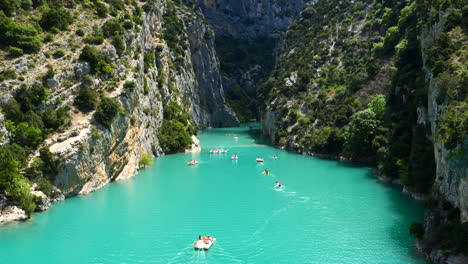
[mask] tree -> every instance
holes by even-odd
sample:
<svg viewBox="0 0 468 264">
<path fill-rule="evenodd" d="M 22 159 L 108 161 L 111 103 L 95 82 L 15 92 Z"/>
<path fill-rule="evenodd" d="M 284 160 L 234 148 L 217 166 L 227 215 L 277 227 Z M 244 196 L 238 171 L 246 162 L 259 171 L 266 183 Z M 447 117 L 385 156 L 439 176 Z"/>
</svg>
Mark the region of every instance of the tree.
<svg viewBox="0 0 468 264">
<path fill-rule="evenodd" d="M 380 124 L 375 113 L 370 109 L 365 109 L 367 110 L 360 111 L 351 116 L 351 122 L 348 130 L 345 136 L 346 142 L 346 147 L 348 150 L 357 154 L 360 154 L 368 156 L 372 154 L 372 142 L 377 132 L 378 128 Z"/>
<path fill-rule="evenodd" d="M 143 153 L 140 159 L 139 163 L 139 167 L 141 168 L 145 168 L 151 165 L 152 163 L 152 155 L 148 153 Z"/>
<path fill-rule="evenodd" d="M 110 128 L 110 126 L 113 120 L 116 116 L 117 114 L 122 113 L 123 113 L 123 110 L 121 104 L 115 98 L 103 97 L 97 108 L 95 115 L 96 120 L 105 126 L 105 127 Z"/>
<path fill-rule="evenodd" d="M 384 95 L 380 94 L 373 96 L 372 98 L 368 105 L 368 108 L 372 110 L 376 115 L 376 116 L 378 119 L 382 119 L 385 112 L 386 104 L 386 99 Z"/>
<path fill-rule="evenodd" d="M 62 8 L 57 9 L 53 8 L 51 8 L 43 14 L 42 18 L 39 22 L 42 27 L 47 30 L 51 30 L 53 28 L 57 28 L 61 30 L 65 30 L 73 21 L 73 18 L 70 13 L 66 10 Z"/>
<path fill-rule="evenodd" d="M 10 131 L 13 133 L 14 137 L 14 141 L 21 146 L 25 146 L 30 147 L 34 149 L 35 148 L 40 144 L 42 143 L 43 139 L 41 130 L 37 128 L 32 127 L 27 123 L 23 122 L 16 125 L 18 126 L 13 127 L 13 131 Z"/>
<path fill-rule="evenodd" d="M 78 95 L 75 99 L 74 104 L 81 110 L 85 112 L 92 111 L 98 106 L 99 100 L 99 96 L 97 92 L 93 89 L 86 86 L 81 86 L 78 91 Z"/>
<path fill-rule="evenodd" d="M 173 153 L 177 152 L 182 151 L 192 143 L 191 135 L 187 132 L 187 128 L 183 124 L 177 120 L 168 120 L 164 119 L 159 136 L 159 139 L 164 152 L 167 153 Z"/>
</svg>

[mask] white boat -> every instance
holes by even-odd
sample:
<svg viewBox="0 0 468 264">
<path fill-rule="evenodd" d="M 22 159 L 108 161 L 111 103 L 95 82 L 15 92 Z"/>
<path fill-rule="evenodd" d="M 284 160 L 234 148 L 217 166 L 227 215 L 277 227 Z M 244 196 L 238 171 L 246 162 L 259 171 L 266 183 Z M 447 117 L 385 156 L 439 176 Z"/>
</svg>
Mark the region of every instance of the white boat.
<svg viewBox="0 0 468 264">
<path fill-rule="evenodd" d="M 209 250 L 216 240 L 216 238 L 212 238 L 212 240 L 208 240 L 206 243 L 200 240 L 195 242 L 194 245 L 194 249 L 197 250 L 202 250 L 206 251 Z"/>
</svg>

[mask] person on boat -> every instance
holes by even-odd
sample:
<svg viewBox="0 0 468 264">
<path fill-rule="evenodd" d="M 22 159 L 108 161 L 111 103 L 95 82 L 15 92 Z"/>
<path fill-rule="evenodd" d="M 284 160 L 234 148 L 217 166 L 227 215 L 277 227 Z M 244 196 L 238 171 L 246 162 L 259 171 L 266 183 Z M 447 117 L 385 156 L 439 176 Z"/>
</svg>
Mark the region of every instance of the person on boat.
<svg viewBox="0 0 468 264">
<path fill-rule="evenodd" d="M 283 186 L 283 184 L 277 180 L 276 183 L 275 187 L 279 188 Z"/>
<path fill-rule="evenodd" d="M 265 176 L 266 175 L 269 175 L 269 172 L 267 167 L 264 171 Z"/>
<path fill-rule="evenodd" d="M 278 158 L 276 154 L 273 156 L 273 159 L 277 159 Z"/>
<path fill-rule="evenodd" d="M 198 247 L 198 244 L 204 241 L 203 240 L 203 239 L 201 235 L 199 235 L 198 240 L 199 241 L 194 241 L 194 246 L 197 247 Z"/>
</svg>

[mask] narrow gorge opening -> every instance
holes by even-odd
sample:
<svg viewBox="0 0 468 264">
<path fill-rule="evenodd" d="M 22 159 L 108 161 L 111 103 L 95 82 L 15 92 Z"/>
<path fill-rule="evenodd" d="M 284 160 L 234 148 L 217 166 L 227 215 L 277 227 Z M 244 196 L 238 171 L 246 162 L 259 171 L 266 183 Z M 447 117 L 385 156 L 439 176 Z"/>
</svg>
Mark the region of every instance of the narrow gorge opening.
<svg viewBox="0 0 468 264">
<path fill-rule="evenodd" d="M 265 82 L 272 72 L 275 66 L 281 41 L 289 26 L 304 7 L 307 0 L 281 1 L 230 1 L 226 0 L 216 1 L 199 0 L 199 4 L 208 22 L 215 29 L 215 47 L 220 63 L 220 71 L 226 102 L 235 113 L 240 122 L 261 121 L 259 110 L 260 103 L 258 93 L 259 87 Z"/>
</svg>

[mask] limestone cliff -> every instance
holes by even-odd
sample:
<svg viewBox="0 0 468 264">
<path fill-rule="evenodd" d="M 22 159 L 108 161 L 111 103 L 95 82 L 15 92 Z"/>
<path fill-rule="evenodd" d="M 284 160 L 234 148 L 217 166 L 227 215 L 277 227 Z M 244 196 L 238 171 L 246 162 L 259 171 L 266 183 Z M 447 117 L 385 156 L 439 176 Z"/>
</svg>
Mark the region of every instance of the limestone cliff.
<svg viewBox="0 0 468 264">
<path fill-rule="evenodd" d="M 122 33 L 124 52 L 119 52 L 108 40 L 98 46 L 99 52 L 114 69 L 106 73 L 94 73 L 91 64 L 78 58 L 84 44 L 80 36 L 66 32 L 56 42 L 63 41 L 60 47 L 66 51 L 67 56 L 59 60 L 43 55 L 56 47 L 47 45 L 35 59 L 35 65 L 31 64 L 32 56 L 17 60 L 5 60 L 2 66 L 25 71 L 24 83 L 29 84 L 47 71 L 46 64 L 52 64 L 54 75 L 43 79 L 50 91 L 50 97 L 43 107 L 73 106 L 79 87 L 85 85 L 107 97 L 114 98 L 121 103 L 123 110 L 113 118 L 108 126 L 100 124 L 94 119 L 94 112 L 82 112 L 72 107 L 70 125 L 65 129 L 49 135 L 45 141 L 51 152 L 64 163 L 63 168 L 51 182 L 56 187 L 51 194 L 52 199 L 60 199 L 61 195 L 70 196 L 87 193 L 97 190 L 113 180 L 125 179 L 135 175 L 140 166 L 140 160 L 143 155 L 159 156 L 164 154 L 159 141 L 165 108 L 170 104 L 179 105 L 199 129 L 210 127 L 235 126 L 240 123 L 225 103 L 223 89 L 219 72 L 219 64 L 214 47 L 214 34 L 212 29 L 204 20 L 198 8 L 181 4 L 175 5 L 172 1 L 158 0 L 147 4 L 139 25 Z M 86 11 L 81 11 L 76 26 L 90 33 L 110 19 L 93 19 L 94 15 Z M 2 82 L 2 101 L 5 105 L 21 83 L 16 80 Z M 174 26 L 179 30 L 175 40 L 167 34 Z M 2 114 L 0 131 L 5 129 Z M 2 203 L 2 208 L 8 205 Z M 6 132 L 1 136 L 8 136 Z"/>
<path fill-rule="evenodd" d="M 293 0 L 291 1 L 271 0 L 198 0 L 203 11 L 210 24 L 213 26 L 217 34 L 222 35 L 230 35 L 236 38 L 242 38 L 253 39 L 262 36 L 279 36 L 284 33 L 295 17 L 303 8 L 307 0 Z"/>
</svg>

